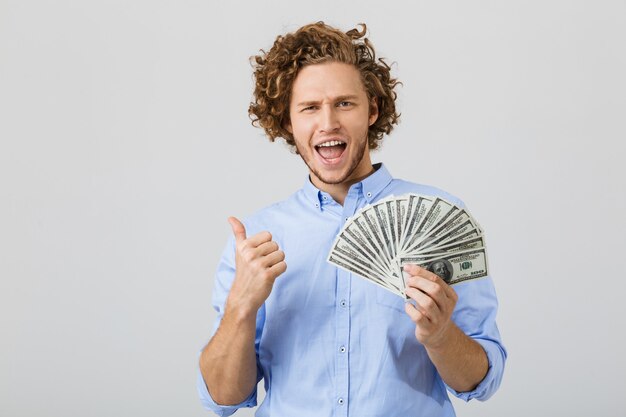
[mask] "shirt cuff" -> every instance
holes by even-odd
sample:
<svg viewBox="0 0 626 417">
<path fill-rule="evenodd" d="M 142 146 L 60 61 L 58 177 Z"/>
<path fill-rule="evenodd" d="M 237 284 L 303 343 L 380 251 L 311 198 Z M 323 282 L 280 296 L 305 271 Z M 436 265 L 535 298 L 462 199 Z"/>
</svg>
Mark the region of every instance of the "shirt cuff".
<svg viewBox="0 0 626 417">
<path fill-rule="evenodd" d="M 467 402 L 475 398 L 481 401 L 486 400 L 494 394 L 500 385 L 503 373 L 504 364 L 506 353 L 500 345 L 490 340 L 480 339 L 473 339 L 482 346 L 486 354 L 488 362 L 488 369 L 487 373 L 483 379 L 474 390 L 465 392 L 460 392 L 451 388 L 444 382 L 448 391 L 458 398 Z"/>
<path fill-rule="evenodd" d="M 240 408 L 245 407 L 253 407 L 257 405 L 257 392 L 256 385 L 250 396 L 240 403 L 235 405 L 221 405 L 216 403 L 211 396 L 206 385 L 199 369 L 198 370 L 197 389 L 202 404 L 205 408 L 214 412 L 219 416 L 224 417 L 231 415 Z"/>
</svg>

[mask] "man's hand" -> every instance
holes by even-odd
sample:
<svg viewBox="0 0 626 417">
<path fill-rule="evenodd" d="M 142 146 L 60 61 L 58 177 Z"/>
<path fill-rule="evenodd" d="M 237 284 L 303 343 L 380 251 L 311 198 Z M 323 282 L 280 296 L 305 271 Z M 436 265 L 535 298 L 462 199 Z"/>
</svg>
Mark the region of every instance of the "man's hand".
<svg viewBox="0 0 626 417">
<path fill-rule="evenodd" d="M 235 217 L 228 217 L 236 241 L 235 278 L 227 302 L 227 308 L 242 308 L 248 313 L 256 313 L 261 306 L 269 296 L 276 278 L 286 270 L 285 255 L 276 242 L 272 240 L 272 236 L 269 232 L 264 231 L 247 238 L 244 225 Z"/>
<path fill-rule="evenodd" d="M 437 275 L 423 268 L 413 265 L 407 265 L 403 268 L 408 274 L 406 293 L 417 305 L 406 302 L 405 311 L 416 325 L 415 335 L 418 341 L 426 347 L 436 348 L 445 342 L 451 331 L 456 326 L 451 319 L 452 313 L 458 299 L 456 292 Z"/>
<path fill-rule="evenodd" d="M 488 370 L 488 360 L 485 352 L 478 342 L 469 337 L 452 321 L 451 317 L 458 298 L 457 293 L 437 275 L 423 268 L 413 265 L 407 265 L 403 268 L 408 274 L 406 294 L 415 301 L 416 307 L 409 303 L 405 303 L 405 311 L 416 325 L 415 335 L 417 339 L 425 348 L 431 360 L 445 383 L 456 391 L 464 392 L 473 390 L 485 376 Z"/>
<path fill-rule="evenodd" d="M 216 402 L 223 405 L 238 404 L 250 395 L 256 385 L 257 373 L 255 347 L 256 313 L 271 292 L 275 279 L 286 270 L 285 256 L 269 232 L 262 232 L 247 238 L 244 225 L 236 218 L 230 216 L 229 221 L 236 241 L 235 274 L 234 280 L 226 302 L 225 311 L 219 327 L 203 351 L 200 358 L 200 368 L 209 393 Z"/>
</svg>

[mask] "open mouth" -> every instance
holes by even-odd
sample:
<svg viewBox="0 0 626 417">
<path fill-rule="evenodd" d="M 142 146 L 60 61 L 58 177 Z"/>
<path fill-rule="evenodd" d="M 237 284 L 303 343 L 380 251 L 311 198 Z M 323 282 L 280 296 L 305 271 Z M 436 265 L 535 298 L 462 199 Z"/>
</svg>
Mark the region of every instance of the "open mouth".
<svg viewBox="0 0 626 417">
<path fill-rule="evenodd" d="M 330 140 L 332 141 L 327 141 L 315 146 L 315 148 L 319 155 L 325 160 L 329 161 L 333 161 L 341 157 L 347 146 L 345 142 L 337 140 Z"/>
</svg>

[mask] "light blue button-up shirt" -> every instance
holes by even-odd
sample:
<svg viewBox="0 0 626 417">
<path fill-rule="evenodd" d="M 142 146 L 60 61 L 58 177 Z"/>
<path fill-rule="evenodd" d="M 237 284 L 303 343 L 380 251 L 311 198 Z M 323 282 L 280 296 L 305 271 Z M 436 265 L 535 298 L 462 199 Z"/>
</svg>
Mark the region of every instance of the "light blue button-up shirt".
<svg viewBox="0 0 626 417">
<path fill-rule="evenodd" d="M 249 236 L 267 229 L 285 253 L 287 269 L 275 282 L 272 292 L 257 314 L 255 347 L 257 356 L 257 377 L 264 380 L 266 396 L 255 414 L 260 417 L 389 416 L 455 416 L 447 391 L 464 400 L 475 398 L 485 400 L 500 386 L 506 355 L 496 324 L 497 299 L 491 277 L 460 283 L 454 286 L 458 300 L 453 316 L 454 323 L 483 347 L 488 357 L 489 371 L 474 391 L 459 393 L 446 386 L 422 346 L 415 337 L 415 325 L 404 311 L 404 299 L 361 278 L 329 264 L 326 259 L 334 239 L 345 221 L 364 206 L 390 195 L 399 195 L 411 192 L 442 197 L 463 207 L 460 200 L 436 188 L 394 179 L 382 164 L 376 172 L 350 188 L 343 206 L 335 202 L 330 195 L 317 189 L 308 179 L 303 187 L 286 200 L 265 208 L 243 222 Z M 217 312 L 216 331 L 222 317 L 226 299 L 234 277 L 234 240 L 230 237 L 216 272 L 213 305 Z M 218 405 L 211 397 L 198 370 L 197 388 L 203 405 L 221 416 L 228 416 L 239 408 L 257 406 L 256 389 L 242 404 Z"/>
</svg>

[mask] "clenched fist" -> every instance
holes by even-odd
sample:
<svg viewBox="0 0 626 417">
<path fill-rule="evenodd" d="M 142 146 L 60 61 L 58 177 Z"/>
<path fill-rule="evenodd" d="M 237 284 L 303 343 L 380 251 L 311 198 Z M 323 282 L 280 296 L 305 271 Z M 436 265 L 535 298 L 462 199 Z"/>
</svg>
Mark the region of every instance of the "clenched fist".
<svg viewBox="0 0 626 417">
<path fill-rule="evenodd" d="M 286 270 L 285 255 L 276 242 L 272 240 L 272 236 L 269 232 L 264 231 L 247 238 L 244 225 L 235 217 L 228 217 L 236 241 L 235 278 L 227 302 L 227 308 L 233 308 L 244 309 L 244 311 L 256 314 L 256 312 L 270 295 L 275 279 Z"/>
</svg>

